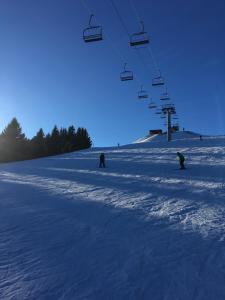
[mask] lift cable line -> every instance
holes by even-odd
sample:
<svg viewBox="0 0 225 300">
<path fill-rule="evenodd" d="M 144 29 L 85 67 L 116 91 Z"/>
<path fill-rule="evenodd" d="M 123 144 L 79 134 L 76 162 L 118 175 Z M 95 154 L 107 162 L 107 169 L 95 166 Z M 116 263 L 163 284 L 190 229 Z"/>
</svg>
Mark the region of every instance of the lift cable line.
<svg viewBox="0 0 225 300">
<path fill-rule="evenodd" d="M 150 43 L 147 48 L 148 52 L 153 63 L 154 68 L 157 73 L 160 72 L 160 69 L 158 64 L 156 60 L 154 54 L 153 56 L 153 52 Z M 129 0 L 130 5 L 132 9 L 134 16 L 135 16 L 138 23 L 142 22 L 142 19 L 141 19 L 136 7 L 135 6 L 134 2 L 132 1 L 134 0 Z"/>
<path fill-rule="evenodd" d="M 122 18 L 118 9 L 113 0 L 109 0 L 113 8 L 116 13 L 117 16 L 120 21 L 120 22 L 122 25 L 125 31 L 128 36 L 129 38 L 130 36 L 130 34 L 128 29 L 124 21 L 123 22 L 123 18 Z"/>
<path fill-rule="evenodd" d="M 155 70 L 155 75 L 153 78 L 152 85 L 155 86 L 160 86 L 164 85 L 164 80 L 162 76 L 156 60 L 149 45 L 147 45 L 147 49 L 153 63 L 153 66 Z M 131 38 L 130 32 L 129 31 L 116 5 L 115 4 L 114 0 L 109 0 L 119 20 L 129 39 Z M 121 81 L 132 80 L 133 80 L 133 72 L 126 69 L 126 64 L 124 64 L 124 68 L 125 68 L 123 72 L 121 72 L 120 77 Z M 113 50 L 119 57 L 123 62 L 123 63 L 126 61 L 116 45 L 115 46 L 109 36 L 104 33 L 104 34 L 107 38 L 109 44 Z M 143 23 L 140 18 L 134 4 L 132 0 L 129 0 L 130 3 L 134 13 L 138 21 L 138 22 L 142 24 L 142 27 L 140 32 L 135 34 L 142 36 L 140 35 L 143 33 L 145 33 Z M 146 69 L 146 65 L 139 51 L 139 47 L 135 47 L 135 45 L 132 47 L 136 50 L 135 52 L 143 65 Z M 94 25 L 91 25 L 91 20 L 93 17 L 91 12 L 85 1 L 86 0 L 81 0 L 82 5 L 85 6 L 85 9 L 88 10 L 90 16 L 89 23 L 90 27 Z M 165 93 L 161 94 L 160 100 L 170 100 L 169 96 L 167 97 L 166 98 L 167 88 Z M 152 100 L 149 105 L 149 108 L 154 109 L 152 108 L 157 108 L 157 106 Z M 149 40 L 145 39 L 147 40 L 141 41 L 141 43 L 148 44 Z M 102 33 L 102 27 L 99 25 L 97 25 L 100 30 L 101 28 L 101 35 Z M 162 115 L 164 109 L 160 109 L 161 112 L 160 115 Z M 157 109 L 156 114 L 159 114 L 159 109 L 158 111 Z M 163 97 L 168 99 L 162 99 Z M 171 124 L 171 119 L 170 121 L 170 126 Z M 137 79 L 139 82 L 138 78 L 134 78 Z M 175 109 L 174 105 L 172 104 L 174 108 Z M 140 81 L 139 84 L 141 85 Z"/>
<path fill-rule="evenodd" d="M 173 120 L 177 120 L 179 119 L 176 113 L 175 105 L 171 103 L 164 105 L 161 109 L 157 109 L 155 113 L 163 116 L 167 115 L 167 122 L 166 127 L 167 125 L 167 131 L 168 141 L 171 140 L 171 115 L 173 115 Z M 165 83 L 164 78 L 162 77 L 160 69 L 152 50 L 151 45 L 148 45 L 147 50 L 150 57 L 153 63 L 153 64 L 155 71 L 155 76 L 153 77 L 152 84 L 154 86 L 163 86 Z M 134 3 L 133 0 L 129 0 L 130 5 L 135 16 L 138 22 L 142 21 L 141 20 L 141 19 L 136 8 Z M 161 93 L 160 100 L 164 101 L 168 101 L 171 100 L 166 87 L 165 92 Z M 173 126 L 177 126 L 179 129 L 179 124 L 177 123 Z M 149 105 L 149 108 L 151 108 L 151 105 Z"/>
<path fill-rule="evenodd" d="M 105 36 L 108 43 L 113 52 L 118 56 L 122 63 L 126 62 L 127 61 L 124 57 L 119 49 L 112 40 L 105 30 L 104 31 L 104 36 Z M 85 0 L 80 0 L 81 4 L 85 11 L 87 11 L 90 16 L 93 15 L 92 11 L 90 9 Z M 135 78 L 138 83 L 139 87 L 142 84 L 139 78 L 135 74 Z M 98 20 L 95 16 L 95 18 L 98 22 L 99 17 Z M 90 19 L 89 20 L 90 22 Z"/>
<path fill-rule="evenodd" d="M 115 0 L 109 0 L 110 3 L 115 12 L 117 17 L 121 24 L 125 32 L 128 37 L 129 41 L 131 37 L 131 35 L 128 28 L 125 23 L 114 1 Z M 136 52 L 137 56 L 141 63 L 144 67 L 145 69 L 146 67 L 145 61 L 144 63 L 143 60 L 139 52 L 140 51 L 136 51 Z M 136 50 L 137 50 L 139 49 L 135 47 Z M 147 72 L 149 71 L 146 68 Z"/>
</svg>

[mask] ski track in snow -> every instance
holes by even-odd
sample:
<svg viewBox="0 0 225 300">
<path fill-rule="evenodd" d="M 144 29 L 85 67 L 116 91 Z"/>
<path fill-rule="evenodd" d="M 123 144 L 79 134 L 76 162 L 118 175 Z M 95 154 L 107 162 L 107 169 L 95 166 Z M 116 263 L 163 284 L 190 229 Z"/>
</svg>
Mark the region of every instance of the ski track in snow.
<svg viewBox="0 0 225 300">
<path fill-rule="evenodd" d="M 185 299 L 225 299 L 225 139 L 205 138 L 203 142 L 196 139 L 175 141 L 168 144 L 162 141 L 131 145 L 115 148 L 95 149 L 35 160 L 0 165 L 0 299 L 6 300 L 35 299 L 161 299 L 166 300 Z M 187 159 L 187 170 L 182 171 L 178 170 L 176 151 L 183 151 Z M 105 151 L 107 162 L 107 169 L 98 169 L 98 154 Z"/>
</svg>

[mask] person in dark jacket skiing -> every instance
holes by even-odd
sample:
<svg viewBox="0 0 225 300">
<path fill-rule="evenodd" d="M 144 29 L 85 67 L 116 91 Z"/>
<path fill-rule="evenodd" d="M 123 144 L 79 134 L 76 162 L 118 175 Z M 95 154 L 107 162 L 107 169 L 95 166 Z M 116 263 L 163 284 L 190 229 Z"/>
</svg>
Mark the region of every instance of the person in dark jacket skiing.
<svg viewBox="0 0 225 300">
<path fill-rule="evenodd" d="M 100 168 L 104 167 L 105 169 L 105 157 L 104 153 L 101 153 L 99 159 L 100 160 L 99 164 L 99 168 Z"/>
<path fill-rule="evenodd" d="M 177 152 L 177 157 L 178 155 L 180 165 L 180 169 L 185 169 L 184 163 L 185 159 L 184 155 L 179 152 Z"/>
</svg>

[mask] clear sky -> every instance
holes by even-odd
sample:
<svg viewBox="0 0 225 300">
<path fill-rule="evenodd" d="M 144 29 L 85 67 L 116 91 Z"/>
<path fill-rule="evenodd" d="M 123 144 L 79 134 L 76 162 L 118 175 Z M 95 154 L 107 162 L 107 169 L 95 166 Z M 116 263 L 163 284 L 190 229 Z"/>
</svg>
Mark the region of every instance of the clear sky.
<svg viewBox="0 0 225 300">
<path fill-rule="evenodd" d="M 3 129 L 14 116 L 18 118 L 26 135 L 31 138 L 41 126 L 47 134 L 55 124 L 66 127 L 72 124 L 87 128 L 95 146 L 103 146 L 128 143 L 146 134 L 149 129 L 163 128 L 163 121 L 148 108 L 148 101 L 137 100 L 137 93 L 142 83 L 152 96 L 153 100 L 160 104 L 159 96 L 163 89 L 151 87 L 152 74 L 154 70 L 151 58 L 147 49 L 135 50 L 129 47 L 127 35 L 109 0 L 30 0 L 0 0 L 0 129 Z M 149 34 L 151 41 L 151 48 L 163 74 L 179 116 L 181 127 L 205 134 L 225 134 L 225 0 L 156 0 L 113 0 L 128 30 L 132 33 L 139 30 L 138 17 L 144 21 L 146 30 Z M 103 26 L 104 41 L 84 44 L 82 37 L 83 28 L 87 27 L 90 13 L 96 16 L 95 22 Z M 135 81 L 121 82 L 119 78 L 124 62 L 128 62 L 128 66 L 134 73 Z M 134 11 L 132 4 L 136 7 Z"/>
</svg>

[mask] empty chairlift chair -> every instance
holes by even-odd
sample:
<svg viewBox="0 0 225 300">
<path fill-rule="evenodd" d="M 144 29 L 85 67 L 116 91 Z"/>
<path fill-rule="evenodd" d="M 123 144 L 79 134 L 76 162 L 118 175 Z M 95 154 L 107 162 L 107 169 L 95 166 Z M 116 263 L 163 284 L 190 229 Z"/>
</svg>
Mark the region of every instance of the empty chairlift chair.
<svg viewBox="0 0 225 300">
<path fill-rule="evenodd" d="M 92 42 L 101 41 L 103 39 L 102 32 L 102 27 L 100 26 L 95 26 L 91 25 L 92 18 L 94 17 L 93 13 L 90 17 L 89 22 L 89 26 L 85 29 L 83 31 L 83 38 L 84 42 Z"/>
<path fill-rule="evenodd" d="M 161 94 L 160 99 L 160 100 L 165 101 L 169 101 L 170 99 L 170 97 L 167 91 L 167 88 L 165 92 Z"/>
<path fill-rule="evenodd" d="M 124 67 L 124 71 L 120 73 L 120 77 L 121 81 L 126 81 L 133 80 L 133 72 L 128 70 L 126 70 L 126 65 L 127 65 L 125 62 Z"/>
<path fill-rule="evenodd" d="M 162 112 L 161 109 L 157 109 L 155 113 L 156 114 L 161 115 Z"/>
<path fill-rule="evenodd" d="M 143 86 L 141 86 L 141 89 L 138 93 L 138 98 L 141 99 L 147 99 L 148 97 L 148 95 L 147 91 L 143 90 Z"/>
<path fill-rule="evenodd" d="M 144 24 L 141 20 L 140 24 L 141 22 L 141 31 L 133 34 L 130 37 L 130 46 L 135 47 L 145 45 L 149 43 L 149 39 L 147 34 L 144 30 Z"/>
<path fill-rule="evenodd" d="M 152 100 L 149 104 L 149 108 L 152 109 L 157 108 L 157 106 Z"/>
<path fill-rule="evenodd" d="M 157 74 L 154 78 L 153 76 L 152 82 L 152 86 L 160 86 L 164 85 L 164 78 L 162 77 L 160 72 L 159 71 L 158 76 Z"/>
</svg>

